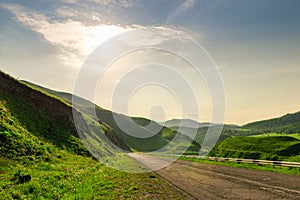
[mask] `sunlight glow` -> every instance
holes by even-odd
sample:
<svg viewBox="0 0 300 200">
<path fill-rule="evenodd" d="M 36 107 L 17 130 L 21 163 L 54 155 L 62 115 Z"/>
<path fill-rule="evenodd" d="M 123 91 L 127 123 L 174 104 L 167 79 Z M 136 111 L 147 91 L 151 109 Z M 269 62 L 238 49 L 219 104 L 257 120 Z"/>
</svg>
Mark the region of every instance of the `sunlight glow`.
<svg viewBox="0 0 300 200">
<path fill-rule="evenodd" d="M 132 28 L 126 28 L 114 25 L 102 25 L 98 26 L 95 26 L 85 27 L 85 36 L 86 38 L 83 45 L 83 51 L 87 54 L 91 53 L 96 47 L 104 42 L 109 39 L 117 35 L 126 31 L 130 30 Z"/>
</svg>

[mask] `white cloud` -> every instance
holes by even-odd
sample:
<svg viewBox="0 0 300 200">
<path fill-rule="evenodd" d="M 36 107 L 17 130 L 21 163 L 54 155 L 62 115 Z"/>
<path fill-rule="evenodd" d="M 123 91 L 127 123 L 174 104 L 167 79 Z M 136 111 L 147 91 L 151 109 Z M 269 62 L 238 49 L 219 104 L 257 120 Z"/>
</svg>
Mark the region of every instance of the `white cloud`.
<svg viewBox="0 0 300 200">
<path fill-rule="evenodd" d="M 74 10 L 68 10 L 64 8 L 60 8 L 54 12 L 66 20 L 56 21 L 51 20 L 44 15 L 38 12 L 30 10 L 19 5 L 13 4 L 4 4 L 2 7 L 12 12 L 15 16 L 16 21 L 24 25 L 29 27 L 34 31 L 40 34 L 50 43 L 60 49 L 61 54 L 56 56 L 66 65 L 75 67 L 79 67 L 85 59 L 97 46 L 114 36 L 129 30 L 144 28 L 140 26 L 123 27 L 115 25 L 111 25 L 100 23 L 101 20 L 96 13 L 91 13 L 87 14 L 86 18 L 80 21 L 74 20 L 74 16 L 79 14 Z M 149 29 L 140 29 L 139 33 L 140 37 L 137 41 L 137 37 L 125 38 L 127 43 L 135 43 L 147 45 L 155 45 L 163 43 L 171 38 L 176 39 L 183 39 L 189 37 L 189 33 L 183 31 L 161 26 L 149 32 Z M 90 21 L 93 17 L 98 19 L 97 25 L 87 25 L 86 21 Z"/>
<path fill-rule="evenodd" d="M 56 9 L 54 13 L 55 16 L 65 19 L 71 19 L 75 21 L 79 21 L 84 24 L 87 25 L 97 25 L 105 23 L 105 22 L 101 17 L 100 13 L 91 11 L 87 12 L 84 12 L 80 10 L 68 7 L 61 7 L 57 9 Z"/>
<path fill-rule="evenodd" d="M 89 0 L 89 2 L 93 2 L 104 5 L 105 6 L 107 6 L 112 5 L 121 7 L 128 8 L 131 6 L 131 2 L 130 4 L 129 0 Z M 80 1 L 78 0 L 58 0 L 65 3 L 77 3 Z M 86 3 L 85 1 L 84 3 Z"/>
<path fill-rule="evenodd" d="M 125 34 L 121 37 L 118 39 L 121 40 L 126 44 L 130 46 L 154 46 L 158 47 L 158 45 L 164 45 L 166 41 L 177 40 L 181 40 L 185 41 L 189 39 L 192 35 L 190 33 L 185 31 L 164 26 L 152 27 L 135 26 L 135 31 L 133 34 L 129 33 L 130 34 Z"/>
<path fill-rule="evenodd" d="M 76 17 L 79 13 L 74 10 L 68 10 L 65 8 L 60 8 L 54 12 L 56 15 L 62 17 L 60 21 L 51 20 L 46 16 L 40 13 L 15 4 L 1 4 L 2 7 L 12 12 L 15 16 L 15 20 L 43 36 L 45 40 L 60 50 L 60 54 L 56 56 L 61 62 L 68 66 L 76 67 L 80 67 L 86 58 L 97 46 L 114 36 L 129 30 L 144 28 L 140 26 L 123 27 L 115 25 L 109 25 L 102 22 L 97 13 L 85 13 L 85 18 L 81 20 L 77 19 Z M 140 29 L 139 33 L 140 37 L 137 41 L 137 37 L 125 38 L 127 43 L 150 45 L 157 45 L 169 40 L 170 38 L 177 39 L 183 39 L 189 37 L 189 33 L 183 31 L 161 26 L 149 32 L 149 29 Z M 97 25 L 91 25 L 85 22 L 90 22 L 92 18 L 97 18 Z"/>
<path fill-rule="evenodd" d="M 187 0 L 184 2 L 179 6 L 172 12 L 168 16 L 166 21 L 169 22 L 175 18 L 179 16 L 183 13 L 185 12 L 189 9 L 193 7 L 197 1 L 198 0 Z"/>
<path fill-rule="evenodd" d="M 90 1 L 98 3 L 102 3 L 101 4 L 106 6 L 111 5 L 122 7 L 127 8 L 131 7 L 131 5 L 129 1 L 127 0 L 90 0 Z"/>
<path fill-rule="evenodd" d="M 197 0 L 187 0 L 178 8 L 181 10 L 186 10 L 192 7 L 193 7 Z"/>
<path fill-rule="evenodd" d="M 108 39 L 116 35 L 126 31 L 131 28 L 122 27 L 114 25 L 110 25 L 102 24 L 95 26 L 87 26 L 80 22 L 71 20 L 69 19 L 65 21 L 61 22 L 51 22 L 46 16 L 34 11 L 31 11 L 21 6 L 13 4 L 5 4 L 1 6 L 10 11 L 15 15 L 15 19 L 19 22 L 29 27 L 34 31 L 42 35 L 49 42 L 53 45 L 57 46 L 61 50 L 61 54 L 57 57 L 66 64 L 70 66 L 75 66 L 79 67 L 84 59 L 99 45 Z M 69 15 L 72 13 L 64 13 Z"/>
<path fill-rule="evenodd" d="M 80 0 L 59 0 L 59 1 L 67 3 L 75 3 L 79 1 Z"/>
</svg>

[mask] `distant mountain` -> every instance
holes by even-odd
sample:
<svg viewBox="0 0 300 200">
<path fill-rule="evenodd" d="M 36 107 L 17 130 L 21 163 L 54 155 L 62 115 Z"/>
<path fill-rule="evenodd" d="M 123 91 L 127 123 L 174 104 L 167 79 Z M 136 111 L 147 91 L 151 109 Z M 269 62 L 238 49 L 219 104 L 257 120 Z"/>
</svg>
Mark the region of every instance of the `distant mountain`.
<svg viewBox="0 0 300 200">
<path fill-rule="evenodd" d="M 178 131 L 182 134 L 187 136 L 191 138 L 193 138 L 193 140 L 201 145 L 202 145 L 205 137 L 207 133 L 209 126 L 211 129 L 211 131 L 216 131 L 216 136 L 219 132 L 221 126 L 222 128 L 222 133 L 218 141 L 219 142 L 223 140 L 228 137 L 230 137 L 233 131 L 231 130 L 236 130 L 240 128 L 239 126 L 235 125 L 220 124 L 205 122 L 199 122 L 189 119 L 172 119 L 165 122 L 160 122 L 160 124 L 163 124 L 168 127 L 174 130 Z M 213 142 L 214 135 L 212 135 L 205 140 L 212 140 Z"/>
<path fill-rule="evenodd" d="M 265 132 L 269 132 L 288 133 L 300 133 L 300 112 L 295 112 L 297 113 L 287 114 L 281 117 L 260 121 L 250 123 L 243 126 L 242 127 L 242 128 L 255 130 L 262 133 Z"/>
<path fill-rule="evenodd" d="M 155 122 L 148 119 L 143 118 L 131 117 L 109 111 L 102 108 L 96 105 L 89 101 L 77 96 L 68 93 L 55 91 L 40 86 L 26 81 L 22 81 L 31 87 L 38 89 L 54 96 L 66 102 L 71 105 L 72 103 L 72 98 L 77 98 L 73 103 L 76 103 L 75 107 L 82 112 L 88 115 L 95 120 L 99 120 L 110 126 L 113 129 L 117 136 L 123 140 L 127 146 L 129 146 L 132 151 L 141 151 L 146 152 L 159 150 L 164 151 L 168 151 L 171 153 L 175 153 L 187 147 L 192 143 L 188 150 L 197 152 L 201 147 L 199 144 L 183 134 L 177 134 L 177 131 L 167 127 L 161 125 Z M 118 118 L 119 123 L 123 124 L 123 128 L 116 123 L 115 118 Z M 95 110 L 97 117 L 96 119 L 92 114 Z M 151 124 L 151 127 L 146 125 Z M 175 135 L 179 135 L 175 138 Z"/>
<path fill-rule="evenodd" d="M 247 124 L 243 126 L 239 126 L 230 124 L 224 124 L 223 127 L 222 132 L 217 143 L 218 145 L 224 140 L 233 136 L 238 137 L 250 136 L 252 135 L 267 134 L 272 132 L 277 133 L 283 133 L 287 134 L 296 133 L 300 133 L 300 111 L 292 114 L 287 114 L 281 117 L 277 118 L 260 121 L 255 122 Z M 179 126 L 181 134 L 186 135 L 194 139 L 198 144 L 202 145 L 207 132 L 209 125 L 213 129 L 221 124 L 215 124 L 203 123 L 197 122 L 193 120 L 187 119 L 179 120 L 181 119 L 173 119 L 162 123 L 160 123 L 172 129 L 179 131 Z"/>
<path fill-rule="evenodd" d="M 160 124 L 161 124 L 168 127 L 178 127 L 180 126 L 190 128 L 195 128 L 208 127 L 209 125 L 209 123 L 205 122 L 206 123 L 202 123 L 189 119 L 172 119 L 164 122 L 160 122 Z"/>
<path fill-rule="evenodd" d="M 217 143 L 218 145 L 227 138 L 231 138 L 232 136 L 241 137 L 261 134 L 273 132 L 282 133 L 300 133 L 300 112 L 290 114 L 277 118 L 250 123 L 243 126 L 214 124 L 203 123 L 188 119 L 174 119 L 158 123 L 145 118 L 135 117 L 131 117 L 109 111 L 102 108 L 84 99 L 68 93 L 55 91 L 33 84 L 29 82 L 23 81 L 27 85 L 61 101 L 68 105 L 72 105 L 72 98 L 76 98 L 76 105 L 74 105 L 78 111 L 86 114 L 93 119 L 108 126 L 111 133 L 108 138 L 119 146 L 128 147 L 133 151 L 139 151 L 148 152 L 163 149 L 163 151 L 176 152 L 177 150 L 181 150 L 190 143 L 193 143 L 189 148 L 188 152 L 198 152 L 202 145 L 209 126 L 213 129 L 219 130 L 220 126 L 224 127 Z M 115 121 L 116 116 L 126 128 L 126 130 L 122 129 Z M 96 111 L 97 119 L 92 115 L 92 111 Z M 146 138 L 137 138 L 131 135 L 142 136 Z M 209 140 L 215 136 L 211 135 L 205 140 Z M 178 136 L 175 141 L 175 135 Z M 129 131 L 132 135 L 127 134 Z"/>
</svg>

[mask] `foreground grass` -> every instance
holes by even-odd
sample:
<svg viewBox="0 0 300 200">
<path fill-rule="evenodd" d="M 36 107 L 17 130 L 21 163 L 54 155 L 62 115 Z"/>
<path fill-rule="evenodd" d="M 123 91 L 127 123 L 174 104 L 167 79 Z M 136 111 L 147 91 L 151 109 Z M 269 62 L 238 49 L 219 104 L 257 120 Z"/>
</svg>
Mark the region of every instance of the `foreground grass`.
<svg viewBox="0 0 300 200">
<path fill-rule="evenodd" d="M 286 174 L 300 175 L 300 168 L 285 167 L 269 165 L 263 165 L 243 163 L 226 162 L 217 161 L 213 161 L 197 158 L 180 157 L 179 159 L 189 161 L 202 163 L 209 164 L 219 165 L 224 166 L 228 166 L 240 168 L 251 169 L 259 170 L 268 171 Z"/>
<path fill-rule="evenodd" d="M 66 153 L 60 159 L 56 158 L 48 162 L 41 160 L 34 160 L 34 158 L 28 157 L 18 161 L 14 161 L 2 158 L 0 158 L 0 199 L 90 199 L 178 199 L 183 199 L 182 194 L 169 184 L 152 173 L 148 173 L 132 174 L 119 171 L 108 167 L 90 158 L 73 155 Z M 31 175 L 31 181 L 21 184 L 15 177 L 19 173 L 22 175 Z"/>
</svg>

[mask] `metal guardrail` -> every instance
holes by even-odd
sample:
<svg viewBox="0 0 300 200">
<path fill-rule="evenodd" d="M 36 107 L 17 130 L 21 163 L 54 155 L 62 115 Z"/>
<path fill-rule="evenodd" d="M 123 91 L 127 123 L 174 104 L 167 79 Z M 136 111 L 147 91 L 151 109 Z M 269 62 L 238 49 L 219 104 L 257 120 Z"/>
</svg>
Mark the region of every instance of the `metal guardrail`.
<svg viewBox="0 0 300 200">
<path fill-rule="evenodd" d="M 210 157 L 200 156 L 189 155 L 185 155 L 185 157 L 198 158 L 209 160 L 225 162 L 225 161 L 229 162 L 244 163 L 248 163 L 262 165 L 270 165 L 287 167 L 291 167 L 300 168 L 300 163 L 298 162 L 293 162 L 277 161 L 263 160 L 249 159 L 231 158 Z"/>
</svg>

